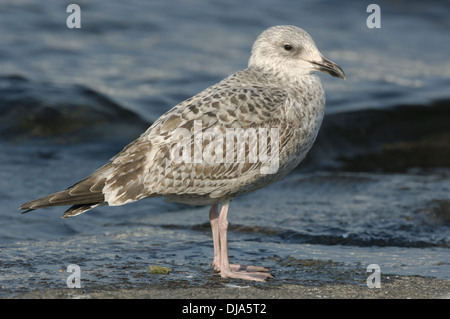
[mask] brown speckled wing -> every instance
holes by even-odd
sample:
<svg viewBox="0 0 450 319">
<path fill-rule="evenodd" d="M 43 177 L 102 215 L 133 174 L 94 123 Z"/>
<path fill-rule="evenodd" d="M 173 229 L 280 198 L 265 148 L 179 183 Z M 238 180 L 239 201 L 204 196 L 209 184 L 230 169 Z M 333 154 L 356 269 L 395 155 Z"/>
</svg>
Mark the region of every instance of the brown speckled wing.
<svg viewBox="0 0 450 319">
<path fill-rule="evenodd" d="M 261 163 L 238 162 L 237 153 L 229 164 L 226 160 L 226 135 L 228 130 L 239 133 L 236 129 L 280 128 L 285 123 L 284 108 L 288 94 L 280 89 L 270 89 L 256 86 L 236 87 L 221 82 L 176 106 L 161 117 L 142 135 L 111 160 L 104 189 L 105 199 L 110 205 L 118 205 L 151 196 L 166 196 L 170 199 L 185 197 L 183 202 L 202 203 L 209 198 L 218 198 L 232 194 L 236 188 L 241 188 L 259 178 Z M 185 146 L 185 153 L 190 149 L 190 157 L 185 160 L 175 160 L 174 152 L 180 144 Z M 213 153 L 222 145 L 222 161 Z M 249 148 L 245 147 L 244 159 L 248 159 Z M 212 152 L 209 158 L 203 156 L 207 150 Z M 186 137 L 188 142 L 182 143 L 180 137 Z M 221 133 L 223 138 L 223 144 L 217 138 Z M 199 138 L 200 134 L 209 138 Z M 199 153 L 198 149 L 204 151 Z"/>
</svg>

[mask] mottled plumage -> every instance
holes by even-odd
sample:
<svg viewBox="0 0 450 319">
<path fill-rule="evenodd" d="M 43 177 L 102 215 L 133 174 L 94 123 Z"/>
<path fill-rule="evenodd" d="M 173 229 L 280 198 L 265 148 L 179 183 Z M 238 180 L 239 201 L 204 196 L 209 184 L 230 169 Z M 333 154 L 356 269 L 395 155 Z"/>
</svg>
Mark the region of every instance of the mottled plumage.
<svg viewBox="0 0 450 319">
<path fill-rule="evenodd" d="M 218 217 L 218 204 L 222 203 L 225 219 L 229 202 L 237 196 L 252 191 L 279 180 L 297 166 L 311 147 L 317 135 L 324 114 L 325 96 L 319 78 L 311 72 L 315 70 L 325 71 L 334 76 L 345 78 L 344 73 L 337 65 L 323 58 L 306 32 L 298 28 L 290 26 L 279 26 L 268 29 L 259 36 L 254 45 L 248 68 L 230 76 L 171 109 L 154 122 L 150 128 L 102 167 L 83 180 L 63 191 L 23 204 L 20 208 L 28 211 L 45 207 L 64 205 L 73 205 L 64 213 L 63 217 L 78 215 L 97 206 L 107 204 L 113 206 L 125 204 L 148 197 L 163 196 L 169 201 L 200 205 L 212 205 L 210 215 L 215 247 L 214 265 L 224 277 L 236 277 L 245 279 L 262 280 L 270 276 L 261 269 L 243 271 L 229 270 L 228 257 L 221 251 L 216 237 L 227 237 L 214 232 L 214 222 Z M 247 141 L 245 147 L 244 162 L 236 153 L 227 152 L 225 137 L 222 141 L 217 136 L 227 136 L 227 131 L 237 134 L 229 140 L 242 144 L 240 132 L 257 132 L 261 129 L 276 129 L 279 135 L 267 135 L 267 155 L 276 156 L 278 161 L 275 170 L 268 175 L 261 168 L 266 164 L 261 161 L 251 162 L 249 158 L 260 144 Z M 182 138 L 186 138 L 187 131 L 190 143 L 184 148 L 180 148 Z M 180 161 L 180 155 L 192 155 Z"/>
</svg>

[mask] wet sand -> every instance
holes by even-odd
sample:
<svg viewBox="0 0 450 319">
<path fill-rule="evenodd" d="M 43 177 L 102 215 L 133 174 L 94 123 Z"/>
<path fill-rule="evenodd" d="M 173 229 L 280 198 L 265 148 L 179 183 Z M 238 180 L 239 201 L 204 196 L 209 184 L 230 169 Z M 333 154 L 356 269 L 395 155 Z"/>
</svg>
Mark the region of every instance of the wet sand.
<svg viewBox="0 0 450 319">
<path fill-rule="evenodd" d="M 161 286 L 132 289 L 105 289 L 99 290 L 75 289 L 53 289 L 29 292 L 11 297 L 19 299 L 187 299 L 309 299 L 444 299 L 450 299 L 450 281 L 446 280 L 416 276 L 402 276 L 392 275 L 386 277 L 379 288 L 369 288 L 364 284 L 323 284 L 312 286 L 292 284 L 272 285 L 265 286 L 260 284 L 256 286 L 251 283 L 239 283 L 239 286 L 230 284 L 219 287 L 195 287 L 169 288 Z"/>
</svg>

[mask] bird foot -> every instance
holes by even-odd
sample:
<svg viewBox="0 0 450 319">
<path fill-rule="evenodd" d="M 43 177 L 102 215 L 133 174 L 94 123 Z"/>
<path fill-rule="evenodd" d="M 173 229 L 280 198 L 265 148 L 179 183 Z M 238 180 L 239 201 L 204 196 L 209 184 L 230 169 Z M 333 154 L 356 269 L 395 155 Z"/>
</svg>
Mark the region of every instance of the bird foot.
<svg viewBox="0 0 450 319">
<path fill-rule="evenodd" d="M 222 278 L 235 278 L 263 282 L 267 279 L 273 278 L 268 269 L 264 267 L 258 266 L 247 265 L 237 264 L 229 264 L 229 268 L 225 267 L 222 269 L 213 263 L 214 269 L 219 272 Z"/>
</svg>

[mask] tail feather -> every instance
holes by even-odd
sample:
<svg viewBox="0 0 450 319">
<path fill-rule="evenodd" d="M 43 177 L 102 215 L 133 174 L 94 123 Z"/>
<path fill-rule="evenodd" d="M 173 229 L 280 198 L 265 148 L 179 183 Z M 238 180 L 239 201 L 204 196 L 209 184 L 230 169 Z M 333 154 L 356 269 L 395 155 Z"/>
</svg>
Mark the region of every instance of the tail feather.
<svg viewBox="0 0 450 319">
<path fill-rule="evenodd" d="M 105 183 L 104 179 L 99 179 L 94 176 L 90 176 L 67 189 L 56 193 L 51 194 L 35 200 L 25 203 L 20 206 L 20 210 L 26 210 L 21 213 L 27 213 L 36 209 L 57 206 L 73 205 L 64 213 L 63 218 L 65 218 L 78 215 L 97 206 L 106 204 L 104 200 L 104 196 L 100 185 Z"/>
<path fill-rule="evenodd" d="M 62 218 L 66 218 L 76 216 L 85 212 L 95 207 L 100 206 L 106 204 L 104 203 L 98 203 L 96 204 L 89 204 L 75 205 L 66 210 L 63 215 Z"/>
</svg>

